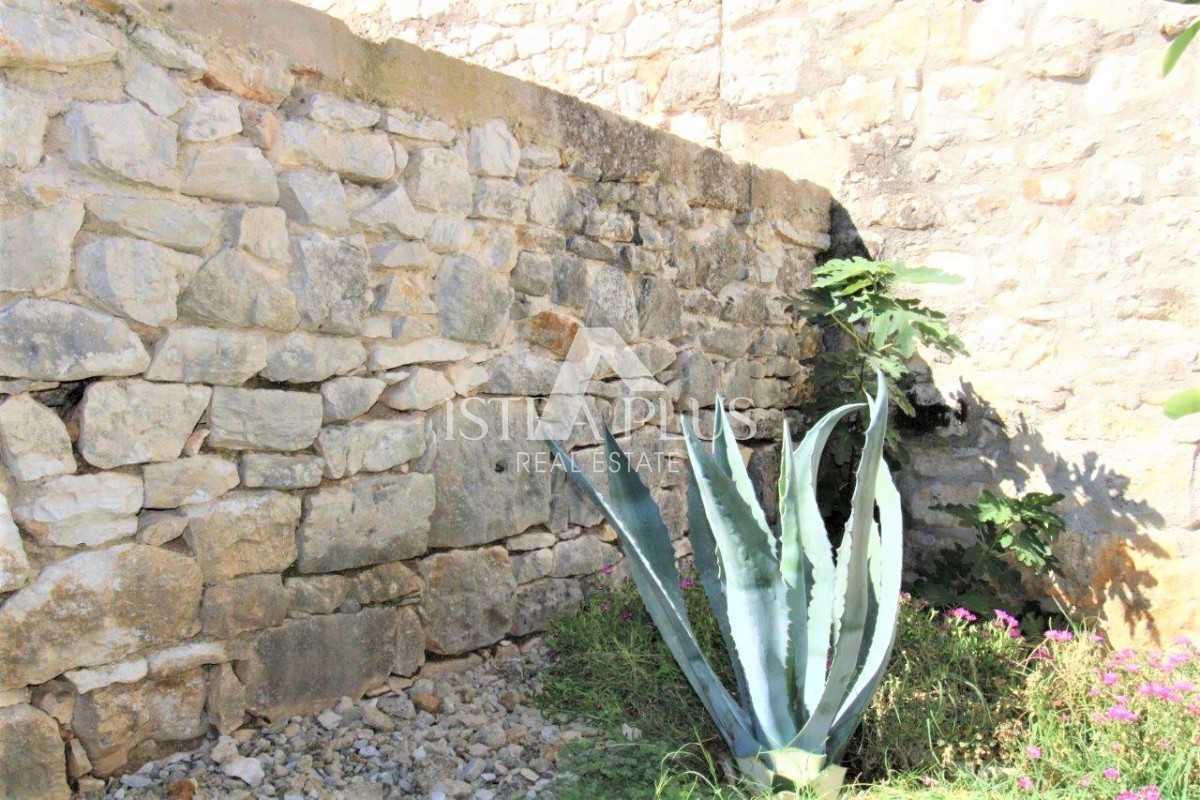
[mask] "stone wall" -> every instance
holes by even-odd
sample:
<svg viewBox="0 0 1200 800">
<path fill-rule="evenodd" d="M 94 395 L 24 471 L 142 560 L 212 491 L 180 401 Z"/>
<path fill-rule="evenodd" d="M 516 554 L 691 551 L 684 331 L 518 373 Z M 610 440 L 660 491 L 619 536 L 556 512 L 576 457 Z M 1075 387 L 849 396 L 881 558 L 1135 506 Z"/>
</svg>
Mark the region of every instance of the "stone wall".
<svg viewBox="0 0 1200 800">
<path fill-rule="evenodd" d="M 579 600 L 585 579 L 618 559 L 611 533 L 556 472 L 528 467 L 546 448 L 525 429 L 550 392 L 573 335 L 582 326 L 615 328 L 655 377 L 669 413 L 657 420 L 622 414 L 625 382 L 603 371 L 588 386 L 588 409 L 611 422 L 634 453 L 661 453 L 677 465 L 678 407 L 711 405 L 716 391 L 747 398 L 758 439 L 748 443 L 755 473 L 772 474 L 766 447 L 804 391 L 800 361 L 816 343 L 792 327 L 775 298 L 807 284 L 815 253 L 828 246 L 829 193 L 619 118 L 577 100 L 401 43 L 371 45 L 324 15 L 274 0 L 70 3 L 20 0 L 0 5 L 0 476 L 0 797 L 67 797 L 69 779 L 109 774 L 255 716 L 274 719 L 323 707 L 415 674 L 426 660 L 452 658 L 542 629 L 551 614 Z M 681 471 L 661 468 L 647 475 L 677 537 L 683 530 Z M 508 436 L 453 436 L 481 419 Z M 582 432 L 571 443 L 588 453 L 597 442 Z"/>
<path fill-rule="evenodd" d="M 558 88 L 745 159 L 829 186 L 838 202 L 834 252 L 929 263 L 964 275 L 966 285 L 926 291 L 925 299 L 950 313 L 971 354 L 948 363 L 932 356 L 922 400 L 958 412 L 933 434 L 915 439 L 916 463 L 901 478 L 914 523 L 910 540 L 917 548 L 937 547 L 963 534 L 932 504 L 973 501 L 984 488 L 1065 493 L 1069 532 L 1059 549 L 1067 573 L 1057 585 L 1068 604 L 1099 617 L 1116 641 L 1137 637 L 1168 642 L 1174 633 L 1200 634 L 1200 612 L 1191 578 L 1200 567 L 1200 420 L 1169 422 L 1160 413 L 1165 396 L 1200 380 L 1200 300 L 1195 279 L 1200 254 L 1196 154 L 1200 141 L 1200 107 L 1192 101 L 1200 78 L 1200 55 L 1193 49 L 1166 80 L 1160 66 L 1169 39 L 1200 14 L 1192 7 L 1152 0 L 843 0 L 817 3 L 794 0 L 585 0 L 567 3 L 338 0 L 306 0 L 342 17 L 368 37 L 397 36 Z"/>
</svg>

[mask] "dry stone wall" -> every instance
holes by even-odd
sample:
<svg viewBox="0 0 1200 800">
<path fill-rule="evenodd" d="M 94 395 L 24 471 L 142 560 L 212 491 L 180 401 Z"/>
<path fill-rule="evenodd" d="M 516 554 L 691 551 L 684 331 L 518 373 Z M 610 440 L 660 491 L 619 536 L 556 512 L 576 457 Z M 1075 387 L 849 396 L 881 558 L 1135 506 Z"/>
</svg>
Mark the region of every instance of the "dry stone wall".
<svg viewBox="0 0 1200 800">
<path fill-rule="evenodd" d="M 1199 56 L 1193 50 L 1165 80 L 1160 65 L 1169 40 L 1200 15 L 1193 6 L 1149 0 L 695 0 L 583 0 L 562 3 L 343 0 L 303 0 L 344 18 L 365 36 L 396 36 L 554 87 L 745 159 L 829 186 L 839 204 L 832 252 L 923 262 L 962 274 L 966 285 L 924 293 L 926 300 L 949 312 L 972 355 L 949 362 L 932 356 L 920 400 L 942 408 L 944 425 L 915 441 L 915 462 L 900 478 L 913 518 L 913 558 L 966 535 L 933 504 L 975 501 L 983 488 L 1064 492 L 1069 531 L 1059 550 L 1066 572 L 1055 588 L 1066 603 L 1100 618 L 1112 638 L 1168 642 L 1175 633 L 1200 634 L 1192 576 L 1200 566 L 1200 422 L 1164 420 L 1160 405 L 1170 393 L 1200 381 L 1197 182 Z"/>
<path fill-rule="evenodd" d="M 273 0 L 80 3 L 16 0 L 0 7 L 0 501 L 0 797 L 59 798 L 82 776 L 111 774 L 216 731 L 317 709 L 415 673 L 425 660 L 455 657 L 542 629 L 551 615 L 580 601 L 587 577 L 619 560 L 612 534 L 558 473 L 532 467 L 547 451 L 530 433 L 577 331 L 584 326 L 615 329 L 656 379 L 663 417 L 623 414 L 628 388 L 609 370 L 587 384 L 587 409 L 611 423 L 633 453 L 662 457 L 645 476 L 681 537 L 685 508 L 677 442 L 666 439 L 689 402 L 710 409 L 717 390 L 744 399 L 742 415 L 757 431 L 746 452 L 757 475 L 772 476 L 768 444 L 805 391 L 800 360 L 816 346 L 810 333 L 792 328 L 776 297 L 807 284 L 815 253 L 828 245 L 829 194 L 613 116 L 564 96 L 399 43 L 373 46 L 319 13 Z M 581 428 L 571 446 L 593 454 L 598 441 Z M 491 436 L 453 435 L 484 421 Z"/>
</svg>

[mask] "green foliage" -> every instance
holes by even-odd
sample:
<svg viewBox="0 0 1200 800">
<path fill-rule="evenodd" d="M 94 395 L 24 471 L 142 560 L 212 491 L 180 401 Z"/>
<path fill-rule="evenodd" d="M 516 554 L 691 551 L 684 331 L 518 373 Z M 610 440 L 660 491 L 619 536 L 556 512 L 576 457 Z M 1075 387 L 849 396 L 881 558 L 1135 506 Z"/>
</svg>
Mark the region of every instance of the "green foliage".
<svg viewBox="0 0 1200 800">
<path fill-rule="evenodd" d="M 1196 22 L 1183 30 L 1170 45 L 1164 57 L 1163 70 L 1164 77 L 1170 74 L 1185 51 L 1200 31 L 1200 22 Z M 1200 0 L 1167 0 L 1171 2 L 1187 5 L 1200 4 Z"/>
<path fill-rule="evenodd" d="M 977 613 L 985 613 L 1001 605 L 1025 612 L 1029 600 L 1020 593 L 1021 573 L 1016 565 L 1020 565 L 1038 575 L 1057 570 L 1058 564 L 1051 551 L 1054 540 L 1065 530 L 1064 519 L 1051 509 L 1064 498 L 1061 494 L 1029 493 L 1015 499 L 986 490 L 978 503 L 938 505 L 934 509 L 945 511 L 976 532 L 976 541 L 968 547 L 955 549 L 943 554 L 935 566 L 915 587 L 918 594 L 938 606 L 960 604 Z"/>
<path fill-rule="evenodd" d="M 1182 417 L 1200 412 L 1200 387 L 1194 387 L 1177 393 L 1168 398 L 1164 406 L 1164 414 L 1171 419 L 1178 419 Z"/>
<path fill-rule="evenodd" d="M 706 449 L 686 423 L 684 433 L 691 465 L 688 522 L 700 578 L 732 667 L 736 697 L 716 672 L 689 619 L 670 538 L 656 503 L 611 435 L 606 432 L 609 498 L 600 493 L 557 444 L 550 444 L 572 478 L 597 505 L 620 536 L 631 575 L 650 616 L 743 772 L 767 786 L 780 776 L 797 786 L 839 783 L 843 770 L 833 767 L 858 723 L 890 657 L 898 608 L 902 543 L 900 500 L 882 456 L 888 413 L 887 383 L 879 373 L 875 398 L 867 397 L 870 414 L 847 526 L 835 562 L 816 498 L 817 469 L 824 446 L 837 421 L 860 407 L 850 404 L 827 414 L 794 450 L 786 427 L 780 478 L 779 532 L 768 527 L 727 419 L 718 401 L 713 451 Z"/>
</svg>

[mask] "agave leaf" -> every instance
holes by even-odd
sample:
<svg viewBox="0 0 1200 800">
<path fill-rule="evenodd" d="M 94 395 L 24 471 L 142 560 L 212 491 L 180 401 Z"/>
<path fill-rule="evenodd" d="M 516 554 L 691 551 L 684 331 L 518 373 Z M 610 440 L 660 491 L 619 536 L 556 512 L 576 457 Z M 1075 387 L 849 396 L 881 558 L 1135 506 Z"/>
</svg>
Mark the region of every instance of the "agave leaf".
<svg viewBox="0 0 1200 800">
<path fill-rule="evenodd" d="M 870 553 L 872 578 L 876 599 L 875 621 L 868 650 L 860 672 L 831 729 L 827 749 L 831 762 L 838 761 L 869 702 L 883 676 L 893 648 L 899 612 L 903 548 L 902 531 L 903 523 L 900 497 L 886 464 L 881 464 L 875 486 L 880 520 Z"/>
<path fill-rule="evenodd" d="M 793 637 L 791 659 L 792 681 L 800 681 L 803 697 L 796 696 L 805 720 L 814 711 L 823 688 L 831 637 L 835 566 L 828 537 L 818 504 L 816 491 L 819 466 L 825 446 L 836 424 L 848 414 L 862 408 L 864 404 L 848 404 L 827 413 L 806 434 L 798 448 L 793 451 L 789 429 L 785 422 L 783 453 L 781 457 L 779 514 L 781 547 L 780 571 L 788 590 L 787 599 Z"/>
<path fill-rule="evenodd" d="M 686 615 L 669 535 L 649 491 L 631 467 L 622 449 L 606 430 L 605 442 L 608 455 L 611 504 L 557 442 L 547 442 L 575 483 L 595 503 L 617 532 L 622 544 L 630 573 L 651 617 L 678 663 L 736 757 L 746 757 L 756 754 L 761 748 L 752 731 L 749 717 L 724 687 L 701 651 Z M 664 559 L 664 541 L 669 558 Z"/>
<path fill-rule="evenodd" d="M 714 428 L 713 455 L 724 473 L 732 479 L 742 497 L 754 499 L 756 495 L 748 471 L 742 458 L 737 441 L 723 406 L 722 399 L 717 395 Z M 762 530 L 771 531 L 760 504 L 755 500 L 747 504 L 757 524 Z"/>
<path fill-rule="evenodd" d="M 759 524 L 761 508 L 756 516 L 750 508 L 758 503 L 752 492 L 746 497 L 713 455 L 705 450 L 686 421 L 683 430 L 696 482 L 715 542 L 720 565 L 725 582 L 729 629 L 746 678 L 747 703 L 769 750 L 790 745 L 797 731 L 790 712 L 787 666 L 788 621 L 785 593 L 770 531 Z"/>
<path fill-rule="evenodd" d="M 875 492 L 887 423 L 887 388 L 883 375 L 877 373 L 877 391 L 875 399 L 868 397 L 871 417 L 861 458 L 858 466 L 850 516 L 838 555 L 839 566 L 845 573 L 844 585 L 834 585 L 845 593 L 835 598 L 835 609 L 841 608 L 836 641 L 826 683 L 816 708 L 802 730 L 796 746 L 806 750 L 823 752 L 830 728 L 860 667 L 859 659 L 861 645 L 866 633 L 869 598 L 868 541 L 874 520 Z"/>
</svg>

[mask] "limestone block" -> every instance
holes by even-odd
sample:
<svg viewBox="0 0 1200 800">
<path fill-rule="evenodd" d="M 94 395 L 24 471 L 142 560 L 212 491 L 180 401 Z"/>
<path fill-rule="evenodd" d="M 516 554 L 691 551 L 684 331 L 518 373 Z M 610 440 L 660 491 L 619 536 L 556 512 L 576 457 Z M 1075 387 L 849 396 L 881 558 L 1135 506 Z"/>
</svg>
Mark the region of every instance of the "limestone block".
<svg viewBox="0 0 1200 800">
<path fill-rule="evenodd" d="M 227 95 L 203 95 L 192 97 L 180 118 L 180 137 L 182 141 L 191 143 L 215 141 L 235 135 L 241 132 L 243 128 L 239 105 L 236 99 Z"/>
<path fill-rule="evenodd" d="M 385 391 L 382 397 L 382 402 L 389 407 L 400 411 L 411 410 L 425 411 L 435 407 L 453 398 L 456 392 L 449 380 L 439 371 L 422 367 L 415 367 L 409 371 L 408 376 Z"/>
<path fill-rule="evenodd" d="M 425 661 L 425 636 L 417 610 L 406 605 L 395 609 L 397 620 L 397 630 L 395 656 L 392 666 L 393 674 L 408 676 L 416 674 Z"/>
<path fill-rule="evenodd" d="M 73 795 L 67 783 L 63 745 L 56 722 L 48 715 L 30 705 L 19 704 L 0 709 L 0 796 L 25 800 L 68 800 Z M 0 29 L 4 29 L 7 22 L 4 10 L 0 9 Z"/>
<path fill-rule="evenodd" d="M 578 231 L 583 225 L 583 210 L 569 181 L 562 172 L 554 171 L 545 174 L 535 182 L 531 191 L 528 212 L 529 221 L 535 224 L 570 231 Z"/>
<path fill-rule="evenodd" d="M 173 509 L 185 504 L 207 502 L 224 494 L 238 485 L 239 481 L 238 467 L 235 463 L 217 455 L 207 454 L 165 462 L 149 464 L 142 469 L 145 488 L 144 507 L 152 509 Z"/>
<path fill-rule="evenodd" d="M 313 383 L 323 381 L 329 377 L 354 371 L 366 362 L 366 351 L 362 344 L 356 340 L 327 336 L 319 336 L 302 332 L 296 332 L 277 339 L 272 345 L 262 377 L 275 382 L 298 383 Z"/>
<path fill-rule="evenodd" d="M 223 250 L 203 264 L 190 285 L 179 299 L 180 312 L 198 321 L 220 326 L 259 327 L 282 331 L 292 331 L 300 322 L 296 297 L 288 286 L 286 278 L 245 253 L 235 250 Z"/>
<path fill-rule="evenodd" d="M 383 371 L 413 364 L 444 363 L 456 361 L 466 358 L 468 354 L 467 349 L 457 342 L 438 338 L 427 338 L 403 343 L 382 342 L 371 345 L 369 366 L 373 371 Z"/>
<path fill-rule="evenodd" d="M 306 98 L 306 115 L 314 121 L 339 130 L 353 130 L 372 127 L 380 120 L 381 114 L 377 108 L 348 100 L 331 94 L 320 93 L 311 95 Z"/>
<path fill-rule="evenodd" d="M 0 8 L 0 67 L 30 68 L 64 72 L 71 68 L 110 61 L 116 57 L 116 49 L 111 43 L 89 31 L 85 26 L 53 16 L 26 12 L 10 4 Z"/>
<path fill-rule="evenodd" d="M 35 481 L 42 478 L 74 473 L 76 469 L 71 442 L 65 425 L 56 413 L 26 394 L 9 397 L 0 407 L 0 455 L 11 473 L 19 481 Z"/>
<path fill-rule="evenodd" d="M 44 109 L 34 101 L 5 86 L 0 86 L 0 106 L 5 108 L 5 113 L 0 119 L 0 165 L 27 169 L 36 166 L 41 161 L 48 117 Z"/>
<path fill-rule="evenodd" d="M 673 367 L 676 378 L 677 386 L 673 385 L 673 390 L 678 389 L 678 402 L 682 405 L 695 404 L 700 408 L 709 408 L 713 406 L 719 388 L 720 375 L 710 359 L 699 350 L 691 349 L 680 353 Z"/>
<path fill-rule="evenodd" d="M 144 511 L 138 516 L 136 541 L 140 544 L 160 546 L 176 539 L 182 536 L 187 526 L 187 520 L 185 516 L 173 511 Z"/>
<path fill-rule="evenodd" d="M 287 618 L 288 600 L 281 577 L 275 574 L 241 576 L 205 589 L 201 612 L 202 629 L 205 635 L 221 639 L 231 638 L 245 632 L 258 630 L 283 624 Z"/>
<path fill-rule="evenodd" d="M 399 600 L 416 602 L 423 588 L 421 578 L 411 569 L 401 562 L 392 562 L 364 569 L 354 576 L 350 594 L 351 598 L 363 605 L 368 605 Z"/>
<path fill-rule="evenodd" d="M 561 361 L 535 354 L 527 348 L 519 348 L 502 354 L 488 364 L 488 391 L 493 395 L 547 396 L 552 393 L 556 379 L 563 366 Z"/>
<path fill-rule="evenodd" d="M 370 256 L 372 264 L 378 267 L 388 269 L 423 270 L 429 263 L 429 250 L 426 245 L 418 242 L 390 240 L 381 243 L 370 248 Z"/>
<path fill-rule="evenodd" d="M 474 182 L 468 170 L 467 160 L 457 152 L 435 147 L 419 149 L 412 155 L 405 171 L 407 192 L 414 206 L 431 211 L 464 217 L 471 211 Z"/>
<path fill-rule="evenodd" d="M 534 458 L 544 458 L 544 443 L 532 438 L 527 419 L 534 416 L 528 399 L 498 400 L 484 402 L 472 400 L 453 403 L 438 411 L 431 428 L 438 436 L 432 468 L 437 488 L 437 507 L 430 532 L 430 545 L 434 547 L 463 547 L 486 543 L 517 534 L 549 520 L 550 473 L 532 468 Z"/>
<path fill-rule="evenodd" d="M 414 141 L 448 144 L 454 140 L 456 134 L 454 128 L 444 122 L 429 117 L 419 116 L 398 108 L 384 109 L 380 125 L 383 129 Z"/>
<path fill-rule="evenodd" d="M 470 245 L 474 235 L 474 229 L 471 223 L 440 216 L 433 219 L 427 237 L 428 246 L 432 250 L 439 253 L 456 253 L 465 249 Z"/>
<path fill-rule="evenodd" d="M 511 180 L 495 178 L 478 178 L 475 183 L 475 188 L 472 213 L 473 217 L 519 223 L 525 220 L 527 201 L 519 185 Z"/>
<path fill-rule="evenodd" d="M 525 251 L 519 254 L 516 266 L 510 276 L 510 284 L 515 290 L 531 296 L 545 296 L 549 294 L 553 280 L 553 263 L 551 258 L 547 255 Z"/>
<path fill-rule="evenodd" d="M 546 549 L 539 549 L 517 555 L 512 558 L 513 569 L 514 575 L 518 584 L 525 584 L 544 577 L 550 576 L 554 569 L 555 556 L 552 550 Z M 546 534 L 552 537 L 552 534 Z"/>
<path fill-rule="evenodd" d="M 248 488 L 287 489 L 311 488 L 320 485 L 325 467 L 325 460 L 319 456 L 306 455 L 247 454 L 242 457 L 240 471 L 242 484 Z"/>
<path fill-rule="evenodd" d="M 266 367 L 268 348 L 266 336 L 258 332 L 189 327 L 172 329 L 155 343 L 153 357 L 145 378 L 154 381 L 169 381 L 234 386 L 241 385 Z"/>
<path fill-rule="evenodd" d="M 178 458 L 186 442 L 208 405 L 211 394 L 209 387 L 155 383 L 132 379 L 91 383 L 87 388 L 79 411 L 80 427 L 78 447 L 81 455 L 91 464 L 102 469 L 110 469 L 117 466 Z"/>
<path fill-rule="evenodd" d="M 547 578 L 519 586 L 516 591 L 516 606 L 512 625 L 508 634 L 515 636 L 522 636 L 535 632 L 548 629 L 555 618 L 570 613 L 579 607 L 583 600 L 583 592 L 578 580 L 571 579 Z"/>
<path fill-rule="evenodd" d="M 551 297 L 554 303 L 574 308 L 582 308 L 587 304 L 589 295 L 589 279 L 587 269 L 582 259 L 570 254 L 560 253 L 553 257 L 554 280 Z"/>
<path fill-rule="evenodd" d="M 295 531 L 300 519 L 300 501 L 298 497 L 275 491 L 242 491 L 231 492 L 209 503 L 190 505 L 185 508 L 188 524 L 185 538 L 201 569 L 206 583 L 215 584 L 247 574 L 281 572 L 289 567 L 296 558 Z"/>
<path fill-rule="evenodd" d="M 430 516 L 434 508 L 434 479 L 428 475 L 414 473 L 405 475 L 386 475 L 354 478 L 341 484 L 326 486 L 305 496 L 304 519 L 297 536 L 299 551 L 298 570 L 303 573 L 329 572 L 412 558 L 426 552 Z"/>
<path fill-rule="evenodd" d="M 202 207 L 182 205 L 173 201 L 139 197 L 118 197 L 105 195 L 87 198 L 87 211 L 90 218 L 105 232 L 125 234 L 179 250 L 190 252 L 202 250 L 211 242 L 220 222 L 220 214 L 214 210 Z"/>
<path fill-rule="evenodd" d="M 351 377 L 341 377 L 326 381 L 321 386 L 320 390 L 323 402 L 323 423 L 329 423 L 349 421 L 364 414 L 374 406 L 387 385 L 384 381 L 373 378 Z"/>
<path fill-rule="evenodd" d="M 614 546 L 603 542 L 596 536 L 582 536 L 558 543 L 554 548 L 553 577 L 560 578 L 597 573 L 603 568 L 616 563 L 619 559 L 619 553 Z"/>
<path fill-rule="evenodd" d="M 212 48 L 207 51 L 208 65 L 205 76 L 205 83 L 213 88 L 224 89 L 253 102 L 275 107 L 289 96 L 295 82 L 289 58 L 282 53 L 270 50 L 250 49 Z"/>
<path fill-rule="evenodd" d="M 173 122 L 159 118 L 135 100 L 119 104 L 73 102 L 66 116 L 68 140 L 67 156 L 70 161 L 91 168 L 109 176 L 168 189 L 175 189 L 180 181 L 177 170 L 178 148 L 176 139 L 177 127 Z"/>
<path fill-rule="evenodd" d="M 639 318 L 637 304 L 632 285 L 623 272 L 618 268 L 609 266 L 597 273 L 590 289 L 584 320 L 588 327 L 606 327 L 614 329 L 626 342 L 631 343 L 639 334 Z"/>
<path fill-rule="evenodd" d="M 437 309 L 430 298 L 430 286 L 428 278 L 424 275 L 411 273 L 400 273 L 387 276 L 377 288 L 374 309 L 383 313 L 407 316 L 437 314 Z"/>
<path fill-rule="evenodd" d="M 288 120 L 281 125 L 274 145 L 270 151 L 271 157 L 283 166 L 314 166 L 332 170 L 353 181 L 367 183 L 384 182 L 392 177 L 397 165 L 386 133 L 351 131 L 337 131 L 322 125 L 302 120 Z"/>
<path fill-rule="evenodd" d="M 238 676 L 246 686 L 249 711 L 275 721 L 329 707 L 343 696 L 358 698 L 368 689 L 382 684 L 390 673 L 395 654 L 396 610 L 389 608 L 368 608 L 354 614 L 336 614 L 292 621 L 280 627 L 264 631 L 255 636 L 248 659 L 236 666 Z"/>
<path fill-rule="evenodd" d="M 66 475 L 23 488 L 13 509 L 14 518 L 24 529 L 44 543 L 67 547 L 83 545 L 95 546 L 121 538 L 133 536 L 137 529 L 137 514 L 143 506 L 143 484 L 140 476 L 118 473 L 93 473 L 85 475 Z"/>
<path fill-rule="evenodd" d="M 487 370 L 481 366 L 473 364 L 454 364 L 443 372 L 454 388 L 456 393 L 461 396 L 471 395 L 486 384 L 490 378 Z"/>
<path fill-rule="evenodd" d="M 291 258 L 287 222 L 287 214 L 283 208 L 247 208 L 241 215 L 238 228 L 238 247 L 243 250 L 267 261 L 285 265 L 290 263 Z"/>
<path fill-rule="evenodd" d="M 404 186 L 396 186 L 384 192 L 354 212 L 353 219 L 355 223 L 371 230 L 397 234 L 408 239 L 422 239 L 428 233 L 431 221 L 428 215 L 415 209 Z"/>
<path fill-rule="evenodd" d="M 682 304 L 673 283 L 666 279 L 650 276 L 641 278 L 637 300 L 637 308 L 640 334 L 644 337 L 673 339 L 683 334 L 682 319 Z"/>
<path fill-rule="evenodd" d="M 520 149 L 516 141 L 509 132 L 507 125 L 503 120 L 497 119 L 471 129 L 467 149 L 467 157 L 470 170 L 474 175 L 493 177 L 516 177 L 520 156 Z"/>
<path fill-rule="evenodd" d="M 347 598 L 353 585 L 350 579 L 344 576 L 333 574 L 290 577 L 285 580 L 285 587 L 289 602 L 289 615 L 295 617 L 319 614 L 328 614 L 337 610 Z"/>
<path fill-rule="evenodd" d="M 163 756 L 171 751 L 170 743 L 187 741 L 203 735 L 207 728 L 203 713 L 206 694 L 205 670 L 198 668 L 167 677 L 147 680 L 134 684 L 115 684 L 81 696 L 72 719 L 72 730 L 84 747 L 97 775 L 108 775 L 127 763 L 132 749 L 147 742 L 163 743 Z"/>
<path fill-rule="evenodd" d="M 220 387 L 214 389 L 210 419 L 212 432 L 208 442 L 215 448 L 236 450 L 253 449 L 284 451 L 301 450 L 312 444 L 321 426 L 322 404 L 320 395 L 312 393 L 275 390 L 251 390 Z"/>
<path fill-rule="evenodd" d="M 32 211 L 0 221 L 0 291 L 15 292 L 30 292 L 40 295 L 51 294 L 65 287 L 70 273 L 73 241 L 83 222 L 83 206 L 75 200 L 63 200 L 49 207 Z M 0 129 L 0 148 L 4 142 L 2 129 Z"/>
<path fill-rule="evenodd" d="M 133 544 L 124 544 L 74 555 L 43 568 L 36 580 L 13 595 L 0 608 L 0 639 L 6 643 L 7 655 L 0 667 L 0 689 L 41 683 L 72 668 L 106 664 L 145 648 L 172 644 L 198 633 L 202 574 L 192 558 L 162 549 Z"/>
<path fill-rule="evenodd" d="M 193 78 L 202 75 L 208 68 L 202 56 L 183 45 L 167 34 L 159 30 L 143 24 L 134 29 L 131 39 L 159 64 L 168 69 L 181 70 Z"/>
<path fill-rule="evenodd" d="M 78 248 L 76 255 L 76 281 L 81 291 L 104 309 L 147 325 L 160 326 L 175 321 L 177 314 L 176 303 L 181 287 L 189 283 L 200 267 L 200 259 L 147 241 L 125 237 L 98 237 Z"/>
<path fill-rule="evenodd" d="M 502 546 L 482 549 L 444 552 L 427 557 L 419 563 L 418 570 L 426 585 L 419 608 L 428 650 L 439 655 L 456 655 L 495 643 L 506 635 L 514 620 L 516 583 L 507 552 Z"/>
<path fill-rule="evenodd" d="M 0 494 L 0 593 L 15 591 L 26 584 L 30 576 L 30 565 L 18 530 L 12 517 L 7 498 Z"/>
<path fill-rule="evenodd" d="M 366 420 L 324 427 L 317 438 L 316 449 L 325 459 L 325 477 L 342 478 L 362 471 L 377 472 L 384 471 L 408 462 L 424 453 L 426 448 L 424 420 L 419 417 L 403 417 L 392 419 Z"/>
<path fill-rule="evenodd" d="M 293 261 L 290 274 L 291 287 L 296 296 L 302 327 L 332 333 L 354 335 L 361 333 L 369 301 L 368 280 L 369 268 L 365 251 L 345 241 L 334 239 L 317 232 L 311 232 L 293 240 Z"/>
<path fill-rule="evenodd" d="M 499 343 L 508 322 L 509 311 L 515 296 L 503 278 L 468 256 L 452 256 L 444 259 L 435 281 L 435 296 L 440 312 L 440 331 L 442 336 L 461 341 L 494 345 Z"/>
<path fill-rule="evenodd" d="M 174 84 L 165 70 L 148 63 L 143 63 L 134 69 L 125 86 L 126 93 L 138 100 L 160 117 L 170 117 L 185 105 L 188 100 Z"/>
<path fill-rule="evenodd" d="M 206 707 L 206 716 L 208 724 L 212 725 L 220 734 L 228 734 L 240 727 L 244 721 L 247 702 L 245 687 L 237 677 L 231 664 L 223 663 L 212 669 L 209 674 Z"/>
<path fill-rule="evenodd" d="M 84 694 L 117 683 L 135 683 L 145 678 L 148 672 L 147 660 L 141 657 L 93 668 L 82 668 L 66 672 L 63 677 L 75 690 L 78 694 Z"/>
<path fill-rule="evenodd" d="M 300 223 L 332 230 L 342 230 L 349 227 L 348 201 L 341 181 L 336 173 L 313 169 L 297 169 L 282 173 L 279 177 L 279 204 L 286 212 L 290 219 Z"/>
<path fill-rule="evenodd" d="M 257 147 L 230 144 L 201 151 L 197 153 L 189 168 L 181 190 L 183 194 L 229 202 L 273 205 L 279 200 L 279 188 L 273 168 Z"/>
</svg>

